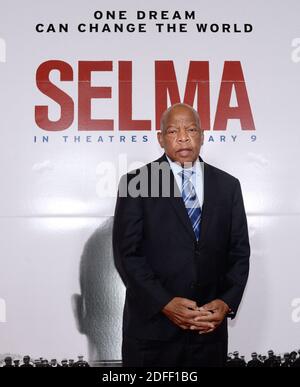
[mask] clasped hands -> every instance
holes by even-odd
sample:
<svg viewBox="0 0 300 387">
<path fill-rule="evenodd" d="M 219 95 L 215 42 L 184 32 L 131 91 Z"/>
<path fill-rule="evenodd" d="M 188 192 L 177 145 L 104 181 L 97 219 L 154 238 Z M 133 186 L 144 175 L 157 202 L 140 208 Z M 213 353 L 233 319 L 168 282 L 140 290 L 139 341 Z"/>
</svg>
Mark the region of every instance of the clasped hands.
<svg viewBox="0 0 300 387">
<path fill-rule="evenodd" d="M 198 331 L 199 334 L 209 333 L 215 330 L 222 322 L 230 309 L 226 303 L 220 299 L 216 299 L 206 304 L 199 307 L 195 301 L 186 298 L 178 297 L 174 297 L 161 311 L 174 323 L 181 328 L 186 330 L 187 329 Z"/>
</svg>

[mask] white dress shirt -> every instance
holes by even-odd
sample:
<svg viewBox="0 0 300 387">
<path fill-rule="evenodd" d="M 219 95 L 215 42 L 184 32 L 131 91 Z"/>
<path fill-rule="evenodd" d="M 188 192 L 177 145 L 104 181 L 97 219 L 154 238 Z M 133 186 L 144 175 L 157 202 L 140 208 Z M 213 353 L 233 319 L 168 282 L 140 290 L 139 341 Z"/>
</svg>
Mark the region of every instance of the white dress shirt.
<svg viewBox="0 0 300 387">
<path fill-rule="evenodd" d="M 186 168 L 186 170 L 192 169 L 195 173 L 193 173 L 191 177 L 191 181 L 195 189 L 197 197 L 199 201 L 201 208 L 202 208 L 204 197 L 204 183 L 203 162 L 201 163 L 198 157 L 197 159 L 191 168 Z M 167 158 L 179 189 L 181 193 L 182 191 L 182 178 L 179 173 L 183 170 L 182 169 L 181 165 L 173 161 L 166 155 Z"/>
</svg>

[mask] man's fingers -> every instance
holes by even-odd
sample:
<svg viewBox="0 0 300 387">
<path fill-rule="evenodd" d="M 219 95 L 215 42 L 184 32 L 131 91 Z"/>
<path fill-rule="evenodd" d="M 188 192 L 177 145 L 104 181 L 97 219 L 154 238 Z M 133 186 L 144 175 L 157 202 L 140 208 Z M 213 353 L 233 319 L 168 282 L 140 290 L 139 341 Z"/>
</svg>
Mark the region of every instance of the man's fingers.
<svg viewBox="0 0 300 387">
<path fill-rule="evenodd" d="M 202 323 L 195 323 L 191 324 L 190 329 L 193 330 L 203 330 L 214 329 L 215 327 L 215 325 L 211 323 L 204 323 L 200 322 Z"/>
<path fill-rule="evenodd" d="M 203 317 L 209 317 L 209 314 L 204 313 L 206 314 L 200 312 L 200 313 L 196 311 L 183 311 L 181 315 L 182 317 L 183 318 L 187 320 L 192 320 Z"/>
<path fill-rule="evenodd" d="M 214 315 L 209 315 L 207 316 L 203 316 L 195 317 L 194 320 L 196 322 L 209 322 L 218 321 L 219 319 Z"/>
<path fill-rule="evenodd" d="M 215 312 L 217 313 L 212 313 L 208 315 L 204 315 L 196 317 L 193 319 L 197 322 L 217 322 L 221 320 L 222 320 L 222 314 Z"/>
<path fill-rule="evenodd" d="M 211 315 L 211 312 L 203 310 L 202 311 L 192 310 L 190 310 L 185 308 L 181 310 L 181 313 L 182 317 L 189 319 L 191 319 L 203 316 L 207 316 Z"/>
<path fill-rule="evenodd" d="M 185 330 L 189 329 L 191 330 L 207 332 L 211 332 L 215 329 L 215 325 L 213 323 L 205 322 L 197 322 L 184 320 L 184 321 L 177 318 L 174 318 L 172 321 L 181 328 Z"/>
<path fill-rule="evenodd" d="M 172 320 L 176 322 L 178 324 L 183 324 L 188 326 L 192 325 L 201 326 L 204 326 L 200 324 L 206 324 L 211 322 L 211 317 L 209 320 L 211 313 L 205 313 L 192 311 L 188 311 L 190 312 L 174 313 L 170 316 Z M 206 320 L 203 319 L 206 317 Z"/>
<path fill-rule="evenodd" d="M 173 322 L 177 325 L 181 327 L 184 326 L 188 327 L 188 329 L 196 330 L 203 329 L 211 329 L 215 327 L 215 326 L 212 322 L 200 321 L 195 321 L 195 319 L 187 319 L 183 318 L 180 316 L 174 315 L 172 319 Z"/>
<path fill-rule="evenodd" d="M 217 305 L 215 302 L 212 302 L 205 304 L 200 307 L 201 308 L 203 308 L 207 310 L 212 310 L 216 309 Z"/>
<path fill-rule="evenodd" d="M 210 332 L 214 331 L 214 329 L 210 329 L 208 330 L 201 330 L 200 329 L 199 334 L 203 334 L 212 333 Z"/>
<path fill-rule="evenodd" d="M 174 299 L 173 307 L 173 311 L 170 307 L 166 314 L 172 322 L 178 326 L 183 329 L 188 329 L 200 331 L 211 332 L 219 323 L 222 319 L 221 314 L 205 309 L 210 304 L 200 307 L 198 307 L 195 301 L 184 298 L 178 298 Z"/>
<path fill-rule="evenodd" d="M 209 333 L 215 330 L 218 325 L 220 324 L 224 317 L 222 312 L 216 303 L 212 302 L 204 305 L 200 307 L 197 306 L 196 302 L 185 298 L 180 298 L 178 297 L 175 302 L 173 311 L 169 311 L 168 316 L 176 325 L 185 330 L 189 329 L 193 330 L 198 331 L 199 334 L 204 334 Z"/>
<path fill-rule="evenodd" d="M 189 327 L 185 325 L 179 324 L 178 325 L 179 327 L 185 330 L 189 329 Z"/>
<path fill-rule="evenodd" d="M 184 298 L 183 298 L 181 299 L 180 300 L 180 304 L 185 307 L 188 308 L 193 309 L 193 310 L 197 308 L 197 303 L 195 301 Z"/>
</svg>

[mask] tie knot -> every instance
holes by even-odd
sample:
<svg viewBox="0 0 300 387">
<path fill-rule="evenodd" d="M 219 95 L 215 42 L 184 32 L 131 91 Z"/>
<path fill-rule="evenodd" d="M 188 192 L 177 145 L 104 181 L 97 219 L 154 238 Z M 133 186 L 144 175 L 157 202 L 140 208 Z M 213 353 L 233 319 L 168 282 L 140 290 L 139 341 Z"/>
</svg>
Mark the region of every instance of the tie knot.
<svg viewBox="0 0 300 387">
<path fill-rule="evenodd" d="M 179 174 L 182 178 L 184 180 L 188 179 L 189 180 L 194 172 L 192 169 L 182 169 L 179 173 Z"/>
</svg>

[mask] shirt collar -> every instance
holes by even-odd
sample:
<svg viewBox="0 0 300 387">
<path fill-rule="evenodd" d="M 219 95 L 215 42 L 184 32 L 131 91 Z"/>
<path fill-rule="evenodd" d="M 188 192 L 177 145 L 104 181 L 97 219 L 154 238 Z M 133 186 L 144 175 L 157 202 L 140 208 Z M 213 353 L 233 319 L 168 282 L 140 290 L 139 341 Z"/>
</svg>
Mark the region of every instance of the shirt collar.
<svg viewBox="0 0 300 387">
<path fill-rule="evenodd" d="M 168 156 L 167 153 L 166 155 L 167 159 L 175 175 L 182 171 L 182 169 L 181 165 L 176 162 L 172 161 Z M 199 158 L 197 158 L 195 162 L 191 168 L 186 168 L 188 169 L 192 169 L 197 175 L 202 174 L 201 164 Z"/>
</svg>

